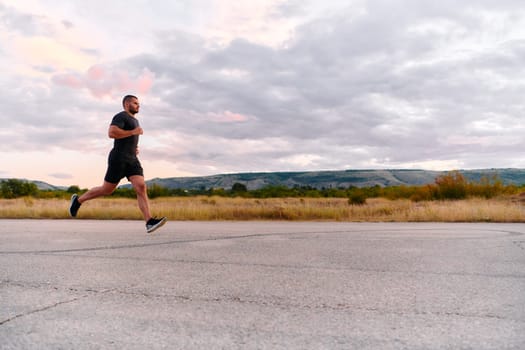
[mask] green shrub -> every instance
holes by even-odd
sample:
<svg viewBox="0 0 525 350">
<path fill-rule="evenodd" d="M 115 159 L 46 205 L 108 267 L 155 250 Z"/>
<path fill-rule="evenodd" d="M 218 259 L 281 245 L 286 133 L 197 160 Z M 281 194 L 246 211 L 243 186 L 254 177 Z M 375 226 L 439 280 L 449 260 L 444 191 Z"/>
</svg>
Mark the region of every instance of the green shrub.
<svg viewBox="0 0 525 350">
<path fill-rule="evenodd" d="M 435 183 L 437 187 L 437 195 L 438 199 L 465 199 L 467 196 L 467 182 L 464 176 L 458 171 L 454 171 L 441 175 L 436 178 Z"/>
<path fill-rule="evenodd" d="M 39 190 L 36 184 L 26 181 L 19 180 L 15 179 L 10 179 L 0 182 L 0 196 L 3 198 L 9 199 L 21 197 L 26 196 L 33 196 L 37 194 Z"/>
<path fill-rule="evenodd" d="M 355 189 L 349 194 L 349 198 L 348 203 L 351 205 L 362 205 L 366 204 L 366 199 L 367 199 L 366 195 L 364 191 L 360 189 Z"/>
</svg>

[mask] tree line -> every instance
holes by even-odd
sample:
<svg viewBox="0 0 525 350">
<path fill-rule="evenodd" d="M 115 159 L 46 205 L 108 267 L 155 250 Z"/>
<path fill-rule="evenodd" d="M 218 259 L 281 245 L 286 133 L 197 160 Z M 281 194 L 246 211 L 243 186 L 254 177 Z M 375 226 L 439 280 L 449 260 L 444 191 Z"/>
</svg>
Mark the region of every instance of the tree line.
<svg viewBox="0 0 525 350">
<path fill-rule="evenodd" d="M 498 196 L 516 194 L 523 190 L 524 185 L 505 185 L 497 175 L 489 177 L 483 177 L 478 181 L 469 181 L 458 171 L 452 171 L 445 174 L 438 176 L 432 184 L 410 186 L 406 185 L 382 187 L 378 185 L 368 187 L 324 188 L 319 189 L 311 186 L 299 186 L 289 187 L 282 185 L 271 185 L 258 189 L 248 190 L 245 184 L 237 182 L 229 189 L 218 188 L 184 189 L 171 189 L 154 184 L 149 186 L 148 193 L 150 198 L 182 196 L 212 196 L 258 198 L 308 197 L 315 198 L 348 198 L 349 204 L 364 204 L 368 198 L 407 199 L 414 201 L 449 200 L 457 200 L 472 197 L 492 198 Z M 73 193 L 83 193 L 88 189 L 81 189 L 77 186 L 71 186 L 64 190 L 39 190 L 35 184 L 27 181 L 12 179 L 0 181 L 0 198 L 9 199 L 28 196 L 39 198 L 67 198 Z M 132 198 L 136 196 L 135 191 L 131 188 L 119 188 L 111 195 L 115 197 L 127 197 Z"/>
</svg>

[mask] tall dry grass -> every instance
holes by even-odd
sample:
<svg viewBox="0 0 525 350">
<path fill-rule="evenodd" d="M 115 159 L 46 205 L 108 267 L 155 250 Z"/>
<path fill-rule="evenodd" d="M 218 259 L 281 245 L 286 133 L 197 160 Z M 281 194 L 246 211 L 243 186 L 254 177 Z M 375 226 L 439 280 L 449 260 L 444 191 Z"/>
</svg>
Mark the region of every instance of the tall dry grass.
<svg viewBox="0 0 525 350">
<path fill-rule="evenodd" d="M 472 199 L 453 201 L 441 201 L 415 202 L 407 200 L 368 199 L 365 205 L 349 205 L 346 198 L 286 198 L 254 199 L 215 197 L 170 197 L 151 200 L 151 209 L 156 216 L 165 216 L 172 220 L 281 220 L 312 221 L 399 222 L 525 222 L 525 206 L 519 198 L 511 197 L 492 199 Z M 68 213 L 69 201 L 60 199 L 35 199 L 27 196 L 26 198 L 0 200 L 0 218 L 64 219 L 69 217 Z M 83 219 L 142 219 L 135 199 L 111 198 L 102 198 L 85 203 L 79 211 L 78 218 Z"/>
</svg>

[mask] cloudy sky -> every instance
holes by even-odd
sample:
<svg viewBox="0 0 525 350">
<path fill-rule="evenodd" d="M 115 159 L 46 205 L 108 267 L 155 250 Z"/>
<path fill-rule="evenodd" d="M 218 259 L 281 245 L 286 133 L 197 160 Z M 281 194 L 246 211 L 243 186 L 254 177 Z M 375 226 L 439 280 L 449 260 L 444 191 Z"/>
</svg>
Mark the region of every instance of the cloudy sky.
<svg viewBox="0 0 525 350">
<path fill-rule="evenodd" d="M 106 136 L 111 117 L 120 111 L 123 94 L 138 94 L 142 105 L 138 117 L 144 132 L 139 145 L 146 178 L 206 175 L 237 172 L 403 168 L 446 170 L 459 169 L 525 167 L 525 30 L 525 4 L 517 0 L 329 0 L 182 0 L 176 1 L 108 0 L 0 0 L 0 178 L 23 178 L 46 181 L 56 185 L 92 186 L 101 184 L 112 140 Z"/>
</svg>

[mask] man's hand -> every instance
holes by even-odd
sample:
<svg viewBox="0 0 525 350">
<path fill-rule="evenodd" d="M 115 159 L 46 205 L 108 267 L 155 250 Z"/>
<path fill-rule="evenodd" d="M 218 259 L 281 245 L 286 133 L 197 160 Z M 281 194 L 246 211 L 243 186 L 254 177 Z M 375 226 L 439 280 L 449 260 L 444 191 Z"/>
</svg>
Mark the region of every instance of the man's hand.
<svg viewBox="0 0 525 350">
<path fill-rule="evenodd" d="M 114 125 L 110 125 L 108 132 L 108 136 L 111 138 L 115 139 L 119 139 L 128 137 L 136 135 L 142 135 L 144 130 L 140 127 L 130 130 L 124 130 Z"/>
<path fill-rule="evenodd" d="M 132 130 L 132 135 L 142 135 L 143 133 L 143 129 L 140 127 L 138 127 Z"/>
</svg>

